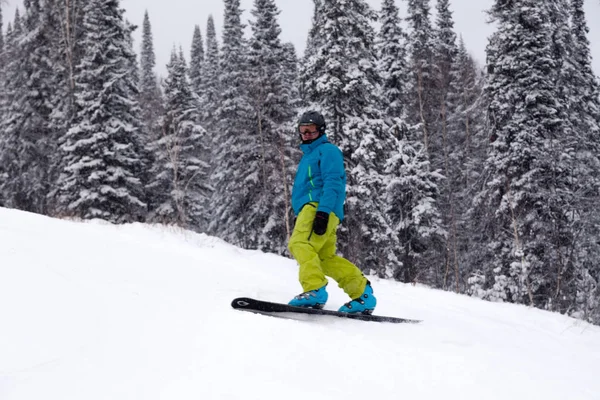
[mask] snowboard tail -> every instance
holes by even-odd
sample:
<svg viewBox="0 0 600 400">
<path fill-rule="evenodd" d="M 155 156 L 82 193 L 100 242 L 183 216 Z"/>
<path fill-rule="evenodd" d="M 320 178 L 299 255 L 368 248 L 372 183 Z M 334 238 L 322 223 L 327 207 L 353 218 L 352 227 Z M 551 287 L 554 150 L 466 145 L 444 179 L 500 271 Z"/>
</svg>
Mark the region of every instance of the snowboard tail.
<svg viewBox="0 0 600 400">
<path fill-rule="evenodd" d="M 297 307 L 286 304 L 269 302 L 244 297 L 234 299 L 231 305 L 234 309 L 275 316 L 282 316 L 283 313 L 292 313 L 329 316 L 366 321 L 396 323 L 418 323 L 422 321 L 416 320 L 393 317 L 356 313 L 358 314 L 354 314 L 322 309 Z"/>
</svg>

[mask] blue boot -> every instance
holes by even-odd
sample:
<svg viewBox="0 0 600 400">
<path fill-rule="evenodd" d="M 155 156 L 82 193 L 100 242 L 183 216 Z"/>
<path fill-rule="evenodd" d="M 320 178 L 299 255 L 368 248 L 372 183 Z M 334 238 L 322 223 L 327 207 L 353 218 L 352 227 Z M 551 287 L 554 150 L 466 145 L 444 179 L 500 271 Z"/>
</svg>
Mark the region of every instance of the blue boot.
<svg viewBox="0 0 600 400">
<path fill-rule="evenodd" d="M 322 309 L 327 301 L 328 299 L 328 294 L 326 290 L 326 285 L 321 288 L 303 293 L 293 298 L 288 304 L 292 306 L 301 307 Z"/>
<path fill-rule="evenodd" d="M 343 305 L 338 311 L 340 312 L 355 313 L 372 314 L 377 303 L 376 299 L 373 295 L 373 290 L 369 281 L 367 284 L 363 293 L 360 297 L 353 300 Z"/>
</svg>

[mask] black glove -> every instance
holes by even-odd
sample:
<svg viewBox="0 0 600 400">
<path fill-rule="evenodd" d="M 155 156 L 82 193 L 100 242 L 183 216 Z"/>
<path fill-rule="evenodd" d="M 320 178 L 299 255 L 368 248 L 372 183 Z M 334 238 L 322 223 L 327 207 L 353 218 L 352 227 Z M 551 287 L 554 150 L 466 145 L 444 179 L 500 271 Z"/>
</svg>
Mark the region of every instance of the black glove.
<svg viewBox="0 0 600 400">
<path fill-rule="evenodd" d="M 318 235 L 322 235 L 326 232 L 328 224 L 329 216 L 329 214 L 325 212 L 321 211 L 317 211 L 316 215 L 313 222 L 313 232 Z"/>
</svg>

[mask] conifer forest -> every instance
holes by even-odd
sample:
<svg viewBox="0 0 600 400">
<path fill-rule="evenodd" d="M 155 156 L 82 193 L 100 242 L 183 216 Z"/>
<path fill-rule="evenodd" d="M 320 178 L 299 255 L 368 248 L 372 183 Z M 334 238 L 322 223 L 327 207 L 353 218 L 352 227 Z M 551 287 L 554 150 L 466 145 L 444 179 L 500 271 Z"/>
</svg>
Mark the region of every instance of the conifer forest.
<svg viewBox="0 0 600 400">
<path fill-rule="evenodd" d="M 447 290 L 488 300 L 516 303 L 557 312 L 600 325 L 600 86 L 593 70 L 583 0 L 495 0 L 488 17 L 498 27 L 487 44 L 485 65 L 477 64 L 454 26 L 451 0 L 406 0 L 402 16 L 395 0 L 383 0 L 377 10 L 362 0 L 314 0 L 314 14 L 304 54 L 297 54 L 293 44 L 282 42 L 276 0 L 256 0 L 244 21 L 239 0 L 223 0 L 222 30 L 218 36 L 212 16 L 194 28 L 191 49 L 173 48 L 165 77 L 157 76 L 151 15 L 140 16 L 141 27 L 126 20 L 119 0 L 27 0 L 0 32 L 0 206 L 61 218 L 100 219 L 117 224 L 139 222 L 172 225 L 215 236 L 240 247 L 287 255 L 287 240 L 295 223 L 289 199 L 300 152 L 296 120 L 305 110 L 319 110 L 327 120 L 327 137 L 343 151 L 348 179 L 345 219 L 339 230 L 339 251 L 370 275 Z M 142 46 L 134 45 L 132 34 L 137 28 L 143 32 Z"/>
</svg>

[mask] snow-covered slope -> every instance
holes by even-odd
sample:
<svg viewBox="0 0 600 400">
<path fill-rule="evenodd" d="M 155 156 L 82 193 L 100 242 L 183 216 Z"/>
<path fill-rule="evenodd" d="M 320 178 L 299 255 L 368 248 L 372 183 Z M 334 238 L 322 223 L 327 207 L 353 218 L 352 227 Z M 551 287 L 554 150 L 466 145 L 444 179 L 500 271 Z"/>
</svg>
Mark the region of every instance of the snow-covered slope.
<svg viewBox="0 0 600 400">
<path fill-rule="evenodd" d="M 115 227 L 101 222 L 75 223 L 0 208 L 0 400 L 238 399 L 312 399 L 528 399 L 600 399 L 600 329 L 566 317 L 520 306 L 488 303 L 456 294 L 372 279 L 379 304 L 376 313 L 425 320 L 419 325 L 380 324 L 330 318 L 299 321 L 280 319 L 233 310 L 229 304 L 234 297 L 247 296 L 283 302 L 299 292 L 295 262 L 273 255 L 241 250 L 212 237 L 161 227 L 151 227 L 139 224 Z M 329 307 L 334 309 L 346 300 L 345 295 L 331 283 Z"/>
</svg>

